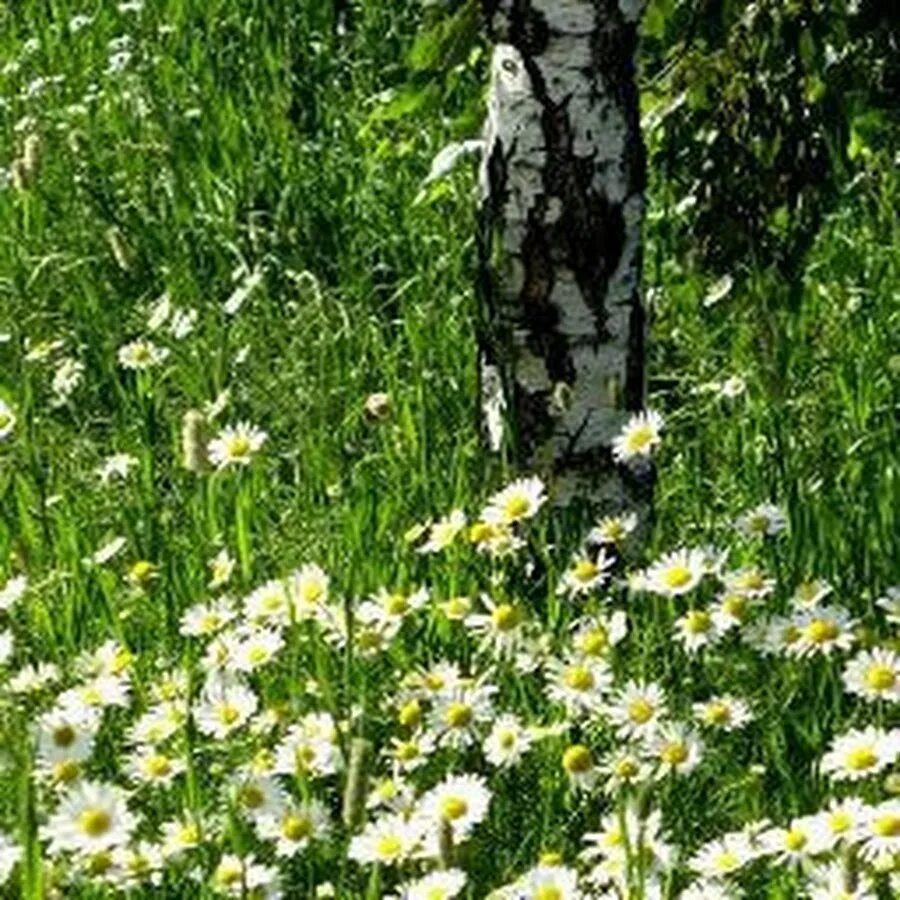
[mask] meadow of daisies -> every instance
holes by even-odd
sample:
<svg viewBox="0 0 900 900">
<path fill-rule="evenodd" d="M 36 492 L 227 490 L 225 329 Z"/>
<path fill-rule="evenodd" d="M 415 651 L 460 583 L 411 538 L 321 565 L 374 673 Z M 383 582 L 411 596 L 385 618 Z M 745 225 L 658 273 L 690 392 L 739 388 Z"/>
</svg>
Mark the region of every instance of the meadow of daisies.
<svg viewBox="0 0 900 900">
<path fill-rule="evenodd" d="M 0 866 L 0 897 L 306 897 L 509 900 L 785 898 L 872 900 L 900 895 L 900 588 L 896 562 L 898 311 L 900 271 L 896 161 L 872 159 L 850 184 L 811 252 L 799 305 L 781 302 L 785 286 L 748 263 L 721 280 L 699 271 L 666 185 L 653 184 L 647 227 L 647 295 L 653 318 L 648 409 L 624 421 L 614 449 L 619 466 L 655 464 L 658 475 L 653 508 L 614 511 L 558 510 L 552 481 L 485 451 L 476 428 L 473 171 L 463 170 L 422 192 L 432 158 L 461 129 L 484 72 L 478 51 L 446 80 L 441 114 L 388 115 L 415 30 L 418 3 L 364 4 L 350 33 L 332 33 L 324 4 L 174 0 L 93 4 L 62 0 L 0 7 Z"/>
</svg>

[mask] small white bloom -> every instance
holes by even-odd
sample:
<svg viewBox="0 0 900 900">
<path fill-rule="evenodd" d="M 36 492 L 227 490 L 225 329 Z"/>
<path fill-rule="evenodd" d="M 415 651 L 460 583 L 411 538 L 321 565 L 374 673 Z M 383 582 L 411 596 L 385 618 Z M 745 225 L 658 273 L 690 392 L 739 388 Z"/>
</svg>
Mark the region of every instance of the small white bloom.
<svg viewBox="0 0 900 900">
<path fill-rule="evenodd" d="M 137 371 L 144 370 L 160 365 L 169 356 L 169 349 L 159 347 L 148 340 L 140 339 L 124 345 L 118 351 L 119 364 L 124 368 Z"/>
<path fill-rule="evenodd" d="M 244 422 L 232 427 L 227 427 L 215 438 L 209 442 L 208 451 L 210 462 L 220 470 L 232 465 L 248 465 L 255 454 L 259 452 L 267 438 L 267 434 L 251 424 Z"/>
<path fill-rule="evenodd" d="M 652 410 L 648 410 L 633 415 L 613 441 L 612 448 L 613 458 L 620 463 L 626 463 L 636 459 L 649 458 L 661 442 L 661 433 L 664 427 L 664 420 L 660 414 Z"/>
</svg>

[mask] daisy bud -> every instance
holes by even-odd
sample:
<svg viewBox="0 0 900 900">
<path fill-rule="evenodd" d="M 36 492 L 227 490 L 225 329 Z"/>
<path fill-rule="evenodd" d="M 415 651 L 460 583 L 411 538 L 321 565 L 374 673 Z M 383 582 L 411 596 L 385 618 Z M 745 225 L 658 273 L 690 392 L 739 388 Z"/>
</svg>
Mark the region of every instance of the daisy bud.
<svg viewBox="0 0 900 900">
<path fill-rule="evenodd" d="M 358 738 L 351 743 L 349 768 L 343 802 L 342 818 L 345 825 L 349 830 L 354 830 L 362 820 L 365 809 L 365 804 L 368 791 L 368 765 L 372 747 L 371 743 L 364 739 Z"/>
<path fill-rule="evenodd" d="M 891 773 L 884 779 L 884 788 L 887 793 L 893 796 L 896 796 L 900 795 L 900 773 Z"/>
<path fill-rule="evenodd" d="M 27 136 L 24 143 L 22 157 L 22 165 L 24 174 L 27 180 L 31 181 L 37 175 L 40 164 L 40 137 L 36 134 L 32 133 Z"/>
<path fill-rule="evenodd" d="M 130 270 L 131 266 L 131 251 L 120 229 L 116 226 L 111 226 L 106 232 L 106 238 L 116 262 L 121 270 L 126 271 Z"/>
<path fill-rule="evenodd" d="M 202 413 L 196 410 L 188 410 L 183 417 L 182 440 L 184 467 L 195 474 L 202 474 L 206 469 L 208 456 L 207 451 L 206 426 L 206 420 Z"/>
<path fill-rule="evenodd" d="M 381 421 L 387 418 L 390 414 L 392 406 L 391 398 L 387 393 L 381 392 L 377 392 L 369 395 L 366 400 L 364 406 L 364 411 L 367 418 L 371 421 Z"/>
</svg>

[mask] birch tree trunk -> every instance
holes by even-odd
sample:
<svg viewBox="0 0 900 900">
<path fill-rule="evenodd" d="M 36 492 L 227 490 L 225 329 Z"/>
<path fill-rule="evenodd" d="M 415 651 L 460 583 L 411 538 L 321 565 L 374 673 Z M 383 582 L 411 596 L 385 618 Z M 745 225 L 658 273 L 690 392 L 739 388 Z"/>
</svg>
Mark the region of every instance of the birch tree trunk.
<svg viewBox="0 0 900 900">
<path fill-rule="evenodd" d="M 508 432 L 522 464 L 552 475 L 561 502 L 575 495 L 608 506 L 620 506 L 649 479 L 615 469 L 610 444 L 631 410 L 641 409 L 645 394 L 644 357 L 645 317 L 640 295 L 642 218 L 644 209 L 645 153 L 641 136 L 634 59 L 643 0 L 482 0 L 494 48 L 481 180 L 481 310 L 482 395 L 493 443 L 498 443 L 500 408 L 505 406 Z"/>
</svg>

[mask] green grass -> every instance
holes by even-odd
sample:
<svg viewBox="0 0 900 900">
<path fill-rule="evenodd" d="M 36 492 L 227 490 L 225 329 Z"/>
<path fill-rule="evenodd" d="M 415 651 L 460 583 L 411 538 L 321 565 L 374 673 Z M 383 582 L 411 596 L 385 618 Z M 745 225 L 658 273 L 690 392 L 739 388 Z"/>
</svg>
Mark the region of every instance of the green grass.
<svg viewBox="0 0 900 900">
<path fill-rule="evenodd" d="M 339 597 L 427 583 L 438 599 L 488 589 L 492 567 L 462 551 L 436 563 L 412 554 L 402 537 L 410 526 L 460 506 L 472 512 L 513 473 L 480 446 L 476 424 L 473 172 L 460 170 L 430 202 L 414 203 L 433 156 L 456 133 L 484 79 L 479 56 L 450 79 L 442 107 L 396 121 L 375 116 L 382 92 L 404 84 L 403 54 L 416 33 L 416 3 L 364 3 L 351 34 L 334 36 L 326 3 L 159 1 L 137 16 L 98 6 L 93 23 L 73 36 L 65 25 L 81 8 L 65 2 L 11 3 L 0 9 L 0 54 L 19 65 L 0 74 L 0 168 L 23 150 L 22 117 L 31 116 L 40 139 L 40 167 L 26 189 L 0 188 L 0 372 L 0 395 L 19 416 L 15 436 L 0 446 L 0 574 L 28 573 L 32 591 L 10 616 L 20 663 L 47 659 L 67 670 L 78 653 L 114 636 L 136 653 L 135 695 L 146 699 L 157 670 L 197 656 L 177 628 L 182 611 L 207 596 L 208 560 L 224 545 L 238 558 L 235 596 L 313 559 L 331 573 Z M 848 187 L 811 252 L 800 293 L 748 262 L 736 268 L 734 290 L 713 307 L 702 304 L 711 278 L 696 268 L 664 185 L 654 183 L 647 233 L 647 287 L 652 293 L 651 404 L 668 415 L 650 536 L 635 560 L 644 563 L 666 548 L 710 542 L 735 546 L 733 561 L 756 559 L 780 579 L 773 607 L 784 609 L 797 582 L 819 576 L 882 644 L 887 633 L 873 602 L 897 578 L 897 334 L 900 330 L 900 180 L 888 165 L 873 165 Z M 841 694 L 839 665 L 821 662 L 777 662 L 736 646 L 700 664 L 671 642 L 672 608 L 621 592 L 633 632 L 616 662 L 617 676 L 659 678 L 683 718 L 694 701 L 724 689 L 748 697 L 758 714 L 748 732 L 712 741 L 699 773 L 658 788 L 651 800 L 685 848 L 756 817 L 784 818 L 818 809 L 830 788 L 809 770 L 837 732 L 866 719 L 866 709 Z M 523 766 L 492 780 L 492 813 L 465 851 L 473 899 L 529 868 L 543 850 L 558 850 L 572 863 L 583 831 L 595 829 L 605 801 L 569 792 L 558 770 L 564 738 L 542 741 Z M 351 665 L 317 638 L 296 636 L 289 667 L 259 685 L 266 702 L 306 711 L 304 680 L 318 677 L 338 716 L 362 704 L 354 730 L 386 745 L 398 672 L 450 656 L 469 661 L 474 649 L 436 617 L 405 633 L 385 659 Z M 42 896 L 33 819 L 47 798 L 28 786 L 34 711 L 4 701 L 0 715 L 0 833 L 24 836 L 30 857 L 9 896 Z M 247 470 L 196 477 L 181 466 L 181 418 L 228 388 L 232 398 L 220 422 L 251 421 L 269 433 L 264 453 Z M 536 569 L 504 568 L 492 590 L 523 602 L 558 634 L 569 615 L 553 596 L 555 581 L 582 535 L 579 524 L 546 512 L 528 535 Z M 174 343 L 165 366 L 137 378 L 117 365 L 117 348 L 146 332 L 146 309 L 162 293 L 200 313 L 194 335 Z M 85 379 L 65 405 L 52 406 L 52 365 L 25 360 L 24 344 L 53 338 L 85 365 Z M 789 516 L 789 534 L 761 551 L 735 541 L 731 521 L 764 499 L 778 502 Z M 337 878 L 344 834 L 288 867 L 287 896 L 309 896 L 314 883 Z M 211 763 L 233 768 L 246 751 L 197 749 L 195 785 L 184 800 L 208 810 L 223 804 Z M 497 681 L 507 702 L 536 721 L 547 718 L 540 688 L 504 670 Z M 234 318 L 222 312 L 237 265 L 263 270 L 263 282 Z M 140 463 L 125 486 L 102 489 L 94 470 L 112 452 L 131 452 Z M 124 717 L 114 715 L 94 757 L 94 775 L 114 778 Z M 793 874 L 755 875 L 748 896 L 795 896 Z M 728 402 L 694 389 L 734 373 L 747 378 L 747 394 Z M 127 568 L 143 558 L 159 566 L 159 579 L 143 594 L 126 587 Z M 131 33 L 133 57 L 122 74 L 106 74 L 109 40 Z M 352 865 L 341 871 L 343 897 L 376 896 L 367 872 Z M 106 568 L 86 565 L 84 559 L 117 534 L 128 548 Z M 364 416 L 364 400 L 373 391 L 389 392 L 393 408 L 383 423 Z M 145 896 L 185 896 L 197 890 L 179 872 Z M 181 808 L 178 791 L 145 804 L 156 822 Z M 224 842 L 236 850 L 248 846 L 248 829 L 236 827 Z M 25 98 L 29 82 L 48 74 L 62 79 Z M 105 889 L 82 885 L 65 896 L 100 897 Z M 447 764 L 435 762 L 423 784 L 437 781 Z M 603 730 L 590 735 L 599 750 L 611 744 Z M 125 247 L 126 266 L 113 253 L 116 240 Z"/>
</svg>

